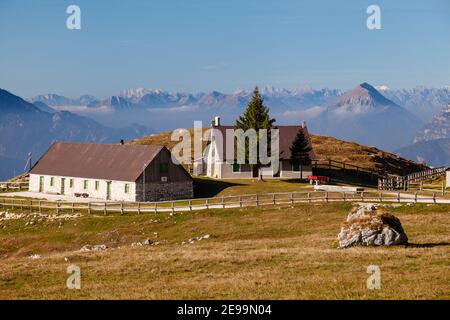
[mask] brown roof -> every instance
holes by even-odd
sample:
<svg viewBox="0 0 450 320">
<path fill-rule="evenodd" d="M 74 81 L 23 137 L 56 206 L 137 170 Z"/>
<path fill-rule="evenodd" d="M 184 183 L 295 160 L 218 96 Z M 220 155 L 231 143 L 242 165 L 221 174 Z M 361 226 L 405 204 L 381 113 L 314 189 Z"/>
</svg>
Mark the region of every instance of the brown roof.
<svg viewBox="0 0 450 320">
<path fill-rule="evenodd" d="M 73 177 L 111 180 L 126 181 L 136 181 L 143 171 L 144 166 L 147 166 L 164 147 L 151 145 L 130 145 L 108 144 L 91 144 L 68 142 L 55 142 L 34 166 L 31 171 L 32 174 L 38 174 Z"/>
<path fill-rule="evenodd" d="M 300 125 L 296 126 L 292 125 L 287 125 L 285 126 L 274 126 L 275 129 L 279 129 L 279 142 L 280 160 L 289 160 L 291 156 L 290 148 L 294 139 L 297 134 L 299 130 L 303 130 L 305 136 L 308 140 L 311 148 L 310 156 L 311 160 L 315 160 L 316 156 L 312 148 L 312 144 L 307 127 L 303 127 Z M 213 128 L 221 131 L 223 136 L 223 155 L 225 158 L 226 134 L 226 129 L 234 129 L 234 126 L 217 126 Z"/>
</svg>

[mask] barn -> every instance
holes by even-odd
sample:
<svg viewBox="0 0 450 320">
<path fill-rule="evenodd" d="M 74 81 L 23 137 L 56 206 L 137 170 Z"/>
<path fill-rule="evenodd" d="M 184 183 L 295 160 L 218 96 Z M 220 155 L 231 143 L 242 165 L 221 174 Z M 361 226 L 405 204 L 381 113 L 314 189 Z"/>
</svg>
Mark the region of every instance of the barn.
<svg viewBox="0 0 450 320">
<path fill-rule="evenodd" d="M 170 152 L 166 147 L 151 145 L 97 144 L 66 142 L 55 142 L 33 167 L 30 172 L 29 190 L 33 192 L 74 196 L 80 196 L 97 199 L 121 201 L 156 201 L 193 198 L 193 181 L 189 173 L 180 165 L 172 162 Z"/>
</svg>

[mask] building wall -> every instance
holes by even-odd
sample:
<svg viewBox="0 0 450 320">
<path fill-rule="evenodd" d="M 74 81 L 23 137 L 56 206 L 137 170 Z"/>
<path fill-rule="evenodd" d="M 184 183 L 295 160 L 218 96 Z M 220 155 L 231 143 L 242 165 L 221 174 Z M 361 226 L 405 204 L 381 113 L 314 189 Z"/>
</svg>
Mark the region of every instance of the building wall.
<svg viewBox="0 0 450 320">
<path fill-rule="evenodd" d="M 446 171 L 446 187 L 449 188 L 450 186 L 450 170 L 448 171 Z"/>
<path fill-rule="evenodd" d="M 62 188 L 62 178 L 65 178 L 64 185 L 64 195 L 74 196 L 77 193 L 87 193 L 90 198 L 106 200 L 107 196 L 107 180 L 89 179 L 73 177 L 52 176 L 44 175 L 30 174 L 29 190 L 35 192 L 39 192 L 40 177 L 43 176 L 44 178 L 43 193 L 56 194 L 61 194 Z M 136 201 L 136 185 L 134 182 L 116 181 L 111 181 L 111 200 L 120 201 Z M 129 189 L 127 193 L 125 193 L 125 184 L 129 184 Z M 84 181 L 88 180 L 87 189 L 84 189 Z M 100 182 L 97 190 L 95 188 L 95 181 Z M 51 177 L 54 177 L 54 185 L 51 187 Z M 73 188 L 70 187 L 70 179 L 73 179 Z"/>
<path fill-rule="evenodd" d="M 302 172 L 298 171 L 292 171 L 292 165 L 290 161 L 288 160 L 282 160 L 281 162 L 281 166 L 280 177 L 283 178 L 292 178 L 305 179 L 309 176 L 312 175 L 312 166 L 302 166 Z"/>
<path fill-rule="evenodd" d="M 217 178 L 221 178 L 228 179 L 252 178 L 252 169 L 250 165 L 241 165 L 241 171 L 239 172 L 233 172 L 233 166 L 230 164 L 226 163 L 222 163 L 218 166 L 220 166 L 220 177 Z"/>
<path fill-rule="evenodd" d="M 137 194 L 136 201 L 162 201 L 184 199 L 192 199 L 194 196 L 194 188 L 193 181 L 192 180 L 188 181 L 180 181 L 161 183 L 149 183 L 145 184 L 145 198 L 144 195 L 144 184 L 136 184 L 136 190 Z"/>
</svg>

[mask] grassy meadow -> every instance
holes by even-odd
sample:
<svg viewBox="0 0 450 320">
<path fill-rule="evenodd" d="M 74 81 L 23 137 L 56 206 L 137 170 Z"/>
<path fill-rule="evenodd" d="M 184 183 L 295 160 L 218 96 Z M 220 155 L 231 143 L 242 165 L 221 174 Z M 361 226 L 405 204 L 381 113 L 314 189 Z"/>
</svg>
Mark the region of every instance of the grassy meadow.
<svg viewBox="0 0 450 320">
<path fill-rule="evenodd" d="M 156 214 L 99 216 L 83 215 L 73 218 L 66 215 L 59 217 L 41 217 L 28 214 L 21 218 L 0 221 L 0 299 L 268 299 L 450 299 L 450 218 L 448 206 L 438 205 L 393 206 L 384 208 L 400 218 L 412 245 L 404 247 L 337 249 L 336 239 L 341 223 L 353 206 L 349 203 L 330 203 L 330 204 L 271 206 L 254 208 L 203 210 L 176 214 Z M 81 290 L 66 289 L 67 268 L 71 263 L 81 267 Z M 381 290 L 366 289 L 367 267 L 376 264 L 381 268 Z M 80 247 L 87 245 L 105 244 L 109 249 L 102 251 L 79 252 Z M 141 246 L 130 246 L 135 242 L 146 240 L 158 241 L 159 245 Z M 189 244 L 181 244 L 191 238 L 208 234 L 209 238 Z M 42 258 L 33 260 L 28 257 L 38 253 Z"/>
</svg>

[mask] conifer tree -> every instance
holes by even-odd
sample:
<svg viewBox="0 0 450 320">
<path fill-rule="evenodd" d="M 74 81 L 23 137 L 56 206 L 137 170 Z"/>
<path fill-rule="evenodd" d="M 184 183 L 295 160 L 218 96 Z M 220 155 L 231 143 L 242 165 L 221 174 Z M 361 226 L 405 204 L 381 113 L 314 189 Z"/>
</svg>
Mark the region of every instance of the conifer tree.
<svg viewBox="0 0 450 320">
<path fill-rule="evenodd" d="M 302 178 L 302 166 L 311 164 L 310 153 L 312 149 L 310 145 L 308 140 L 305 135 L 303 129 L 300 129 L 296 135 L 290 147 L 291 155 L 291 163 L 294 165 L 299 165 L 300 169 L 300 175 Z"/>
<path fill-rule="evenodd" d="M 270 130 L 275 120 L 270 118 L 269 112 L 269 108 L 265 106 L 263 99 L 259 91 L 258 87 L 255 87 L 252 97 L 243 115 L 239 117 L 236 121 L 235 128 L 244 130 L 244 132 L 250 129 L 255 129 L 258 134 L 260 129 L 268 129 L 268 136 L 267 140 L 270 145 Z M 248 161 L 248 154 L 249 150 L 248 141 L 245 142 L 245 149 L 246 161 Z M 260 167 L 259 156 L 258 152 L 258 162 L 256 165 L 252 165 L 253 172 Z M 259 134 L 258 136 L 258 142 L 259 140 Z"/>
</svg>

